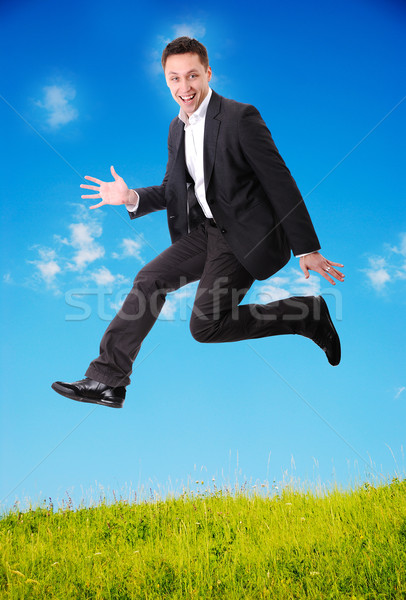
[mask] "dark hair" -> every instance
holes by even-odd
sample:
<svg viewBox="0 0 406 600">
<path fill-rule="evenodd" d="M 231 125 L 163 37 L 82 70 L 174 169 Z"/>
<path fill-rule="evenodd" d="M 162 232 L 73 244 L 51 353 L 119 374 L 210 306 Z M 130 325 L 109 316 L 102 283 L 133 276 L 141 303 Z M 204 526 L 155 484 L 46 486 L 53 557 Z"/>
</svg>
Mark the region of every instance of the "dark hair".
<svg viewBox="0 0 406 600">
<path fill-rule="evenodd" d="M 205 46 L 195 39 L 186 36 L 182 36 L 170 42 L 165 48 L 163 52 L 161 62 L 164 69 L 166 64 L 167 58 L 171 55 L 191 53 L 194 53 L 198 55 L 203 66 L 207 70 L 209 63 L 207 51 Z"/>
</svg>

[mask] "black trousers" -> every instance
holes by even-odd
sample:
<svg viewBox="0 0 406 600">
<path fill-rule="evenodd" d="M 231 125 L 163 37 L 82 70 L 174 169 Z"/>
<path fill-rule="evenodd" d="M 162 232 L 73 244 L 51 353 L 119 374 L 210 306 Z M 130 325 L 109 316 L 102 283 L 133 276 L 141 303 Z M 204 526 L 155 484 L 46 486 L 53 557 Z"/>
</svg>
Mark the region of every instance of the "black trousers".
<svg viewBox="0 0 406 600">
<path fill-rule="evenodd" d="M 239 304 L 255 280 L 237 259 L 212 220 L 207 219 L 188 234 L 181 238 L 140 270 L 134 281 L 133 287 L 119 311 L 106 330 L 100 345 L 100 356 L 92 362 L 86 372 L 86 376 L 113 387 L 128 386 L 133 363 L 144 339 L 154 324 L 165 302 L 166 294 L 200 278 L 190 321 L 190 329 L 193 337 L 200 342 L 229 342 L 285 334 L 297 334 L 308 335 L 315 317 L 312 313 L 312 297 L 294 297 L 266 304 Z"/>
</svg>

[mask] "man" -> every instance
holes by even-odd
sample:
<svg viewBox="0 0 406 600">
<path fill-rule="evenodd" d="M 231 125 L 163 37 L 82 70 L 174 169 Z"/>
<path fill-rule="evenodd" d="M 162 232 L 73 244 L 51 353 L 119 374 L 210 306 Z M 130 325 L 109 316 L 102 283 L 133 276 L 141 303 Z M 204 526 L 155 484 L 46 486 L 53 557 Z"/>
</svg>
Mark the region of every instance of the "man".
<svg viewBox="0 0 406 600">
<path fill-rule="evenodd" d="M 168 44 L 161 57 L 167 85 L 180 108 L 179 115 L 171 122 L 168 140 L 168 164 L 162 185 L 131 190 L 111 166 L 114 183 L 85 176 L 96 185 L 80 185 L 97 193 L 81 197 L 102 199 L 92 209 L 105 205 L 125 204 L 132 219 L 166 208 L 172 245 L 140 270 L 122 307 L 105 332 L 100 347 L 100 356 L 89 365 L 85 379 L 72 383 L 56 382 L 52 386 L 55 391 L 71 399 L 119 408 L 123 405 L 133 363 L 143 340 L 155 322 L 165 301 L 166 294 L 190 282 L 200 280 L 190 322 L 191 334 L 199 342 L 226 342 L 286 334 L 297 334 L 310 338 L 324 350 L 331 365 L 340 363 L 340 342 L 323 297 L 296 297 L 265 304 L 239 304 L 255 279 L 267 279 L 289 261 L 291 250 L 299 258 L 305 277 L 309 278 L 309 270 L 315 270 L 334 285 L 332 277 L 342 282 L 345 276 L 334 267 L 344 266 L 328 260 L 319 253 L 320 245 L 301 195 L 278 151 L 264 122 L 254 107 L 221 97 L 208 86 L 212 75 L 205 46 L 196 40 L 183 36 Z"/>
</svg>

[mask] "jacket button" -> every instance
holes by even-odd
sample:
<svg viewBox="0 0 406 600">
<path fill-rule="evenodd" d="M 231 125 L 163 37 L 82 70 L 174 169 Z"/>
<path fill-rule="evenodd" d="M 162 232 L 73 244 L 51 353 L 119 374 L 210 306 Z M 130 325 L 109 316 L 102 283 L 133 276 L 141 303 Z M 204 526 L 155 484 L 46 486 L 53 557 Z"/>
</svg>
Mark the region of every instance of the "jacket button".
<svg viewBox="0 0 406 600">
<path fill-rule="evenodd" d="M 221 233 L 225 234 L 223 233 L 226 233 L 226 229 L 225 228 L 221 228 L 220 232 L 221 230 Z"/>
</svg>

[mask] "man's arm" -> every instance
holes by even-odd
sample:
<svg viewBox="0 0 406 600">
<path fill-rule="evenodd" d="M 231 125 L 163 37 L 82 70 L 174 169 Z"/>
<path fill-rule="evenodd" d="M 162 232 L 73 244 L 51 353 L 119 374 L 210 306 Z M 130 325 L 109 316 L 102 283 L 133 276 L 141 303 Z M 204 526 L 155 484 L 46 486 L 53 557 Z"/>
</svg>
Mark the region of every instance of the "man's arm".
<svg viewBox="0 0 406 600">
<path fill-rule="evenodd" d="M 161 185 L 159 186 L 152 186 L 144 188 L 139 188 L 132 190 L 137 195 L 139 200 L 136 209 L 129 210 L 129 214 L 132 219 L 137 218 L 158 210 L 166 209 L 165 188 L 176 157 L 174 154 L 172 142 L 172 129 L 177 117 L 171 124 L 168 136 L 168 158 L 165 175 Z"/>
<path fill-rule="evenodd" d="M 111 172 L 114 178 L 114 182 L 105 182 L 93 177 L 85 176 L 85 178 L 99 185 L 99 188 L 93 185 L 81 184 L 80 187 L 95 191 L 99 193 L 88 195 L 82 195 L 82 199 L 101 199 L 101 202 L 90 207 L 91 209 L 98 208 L 107 204 L 116 205 L 125 204 L 131 218 L 137 218 L 158 210 L 166 209 L 165 188 L 168 177 L 173 164 L 173 155 L 171 141 L 171 130 L 168 137 L 168 159 L 166 171 L 162 184 L 158 186 L 152 186 L 144 188 L 134 189 L 129 189 L 123 178 L 117 175 L 112 165 Z"/>
<path fill-rule="evenodd" d="M 307 279 L 309 276 L 308 269 L 316 271 L 334 285 L 331 275 L 340 281 L 344 281 L 344 275 L 333 267 L 344 265 L 327 260 L 319 253 L 320 245 L 309 214 L 299 190 L 290 172 L 278 151 L 270 132 L 256 108 L 252 106 L 247 106 L 239 122 L 239 135 L 243 152 L 248 162 L 258 178 L 274 209 L 278 219 L 286 233 L 294 255 L 300 257 L 300 265 Z"/>
<path fill-rule="evenodd" d="M 287 236 L 294 255 L 300 255 L 316 251 L 321 247 L 301 194 L 290 172 L 278 151 L 270 132 L 256 108 L 252 106 L 247 106 L 239 121 L 239 136 L 243 153 L 262 186 Z"/>
</svg>

